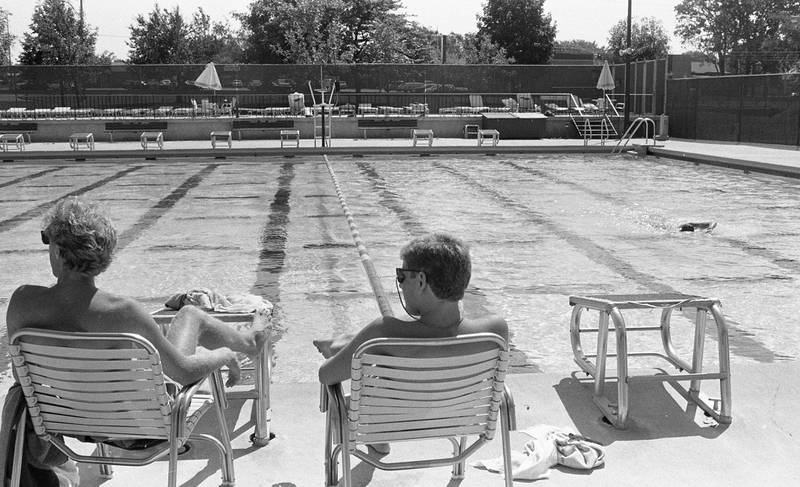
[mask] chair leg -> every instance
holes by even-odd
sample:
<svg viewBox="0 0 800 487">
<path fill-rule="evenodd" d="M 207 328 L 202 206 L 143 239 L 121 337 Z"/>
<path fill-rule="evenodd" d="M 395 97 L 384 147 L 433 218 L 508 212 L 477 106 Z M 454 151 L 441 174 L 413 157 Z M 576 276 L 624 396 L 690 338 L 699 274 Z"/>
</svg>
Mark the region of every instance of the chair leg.
<svg viewBox="0 0 800 487">
<path fill-rule="evenodd" d="M 217 413 L 218 419 L 221 452 L 223 485 L 227 486 L 231 486 L 235 485 L 235 478 L 233 462 L 233 455 L 228 428 L 224 412 L 224 407 L 228 407 L 225 398 L 225 394 L 220 375 L 218 370 L 212 377 L 212 384 L 214 392 L 214 407 Z"/>
<path fill-rule="evenodd" d="M 343 437 L 343 440 L 341 446 L 341 451 L 342 475 L 344 487 L 352 487 L 350 457 L 348 441 L 347 437 Z"/>
<path fill-rule="evenodd" d="M 333 447 L 333 443 L 332 420 L 333 420 L 332 409 L 330 406 L 326 409 L 326 420 L 324 454 L 325 456 L 324 463 L 326 482 L 326 487 L 332 487 L 336 485 L 338 480 L 337 464 Z"/>
<path fill-rule="evenodd" d="M 19 487 L 20 483 L 21 470 L 22 466 L 25 432 L 27 412 L 27 409 L 23 409 L 17 424 L 17 429 L 14 447 L 14 454 L 12 466 L 10 487 Z"/>
<path fill-rule="evenodd" d="M 111 464 L 104 464 L 99 464 L 99 472 L 101 477 L 104 478 L 109 479 L 113 477 L 113 469 Z M 109 446 L 103 443 L 98 443 L 97 448 L 100 456 L 108 458 L 111 456 Z"/>
<path fill-rule="evenodd" d="M 502 447 L 503 451 L 504 477 L 506 487 L 513 487 L 513 475 L 511 465 L 510 427 L 510 420 L 508 407 L 503 400 L 500 410 Z"/>
</svg>

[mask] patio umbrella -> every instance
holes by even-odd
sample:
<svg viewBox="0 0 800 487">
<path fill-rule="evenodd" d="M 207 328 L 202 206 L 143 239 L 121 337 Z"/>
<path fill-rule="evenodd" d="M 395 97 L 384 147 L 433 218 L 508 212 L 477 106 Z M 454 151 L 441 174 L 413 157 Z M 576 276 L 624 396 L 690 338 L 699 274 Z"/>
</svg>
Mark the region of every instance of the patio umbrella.
<svg viewBox="0 0 800 487">
<path fill-rule="evenodd" d="M 603 90 L 603 112 L 605 115 L 606 107 L 606 91 L 613 90 L 615 89 L 615 83 L 607 61 L 605 60 L 596 86 L 598 90 L 599 89 Z"/>
<path fill-rule="evenodd" d="M 214 90 L 214 91 L 221 90 L 222 86 L 219 79 L 215 66 L 213 62 L 209 62 L 195 81 L 194 84 L 199 87 Z"/>
</svg>

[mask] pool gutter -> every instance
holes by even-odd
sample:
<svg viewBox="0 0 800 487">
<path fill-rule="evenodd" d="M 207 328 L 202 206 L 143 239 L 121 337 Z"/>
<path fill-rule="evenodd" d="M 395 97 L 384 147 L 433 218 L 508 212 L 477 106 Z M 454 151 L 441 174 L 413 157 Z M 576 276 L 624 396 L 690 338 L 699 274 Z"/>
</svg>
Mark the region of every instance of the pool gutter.
<svg viewBox="0 0 800 487">
<path fill-rule="evenodd" d="M 336 147 L 268 148 L 195 149 L 139 150 L 52 151 L 25 151 L 0 153 L 0 161 L 5 162 L 46 160 L 70 160 L 85 161 L 101 159 L 118 158 L 155 160 L 192 157 L 224 159 L 242 157 L 285 157 L 326 155 L 416 155 L 421 156 L 447 154 L 478 155 L 547 153 L 610 153 L 612 146 L 593 146 L 571 145 L 556 146 L 548 145 L 510 145 L 508 146 L 484 146 L 480 147 L 452 146 L 423 147 L 377 146 L 356 147 L 352 146 Z"/>
<path fill-rule="evenodd" d="M 690 162 L 697 164 L 704 164 L 723 167 L 740 170 L 746 173 L 751 172 L 756 172 L 785 177 L 796 178 L 800 178 L 800 167 L 796 167 L 789 165 L 778 164 L 718 156 L 666 149 L 658 147 L 647 147 L 647 154 L 659 157 L 663 157 Z"/>
</svg>

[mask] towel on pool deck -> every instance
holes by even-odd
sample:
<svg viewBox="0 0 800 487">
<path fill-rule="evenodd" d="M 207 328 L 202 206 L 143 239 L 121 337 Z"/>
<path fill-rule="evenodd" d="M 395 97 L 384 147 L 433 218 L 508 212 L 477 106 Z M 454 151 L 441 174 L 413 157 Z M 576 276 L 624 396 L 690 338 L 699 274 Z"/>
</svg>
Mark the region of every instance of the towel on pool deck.
<svg viewBox="0 0 800 487">
<path fill-rule="evenodd" d="M 549 468 L 558 464 L 571 468 L 580 469 L 590 469 L 604 465 L 605 455 L 604 447 L 598 443 L 565 429 L 547 425 L 538 425 L 522 431 L 532 438 L 525 444 L 523 453 L 515 451 L 511 453 L 512 480 L 536 480 L 549 477 Z M 499 473 L 503 473 L 503 457 L 487 460 L 480 460 L 472 464 L 473 467 L 480 468 Z"/>
<path fill-rule="evenodd" d="M 165 304 L 166 307 L 177 310 L 186 305 L 193 305 L 205 310 L 226 313 L 257 313 L 267 315 L 271 314 L 273 306 L 270 302 L 263 298 L 252 294 L 239 294 L 226 296 L 213 290 L 206 288 L 196 288 L 183 293 L 178 293 L 169 298 Z"/>
</svg>

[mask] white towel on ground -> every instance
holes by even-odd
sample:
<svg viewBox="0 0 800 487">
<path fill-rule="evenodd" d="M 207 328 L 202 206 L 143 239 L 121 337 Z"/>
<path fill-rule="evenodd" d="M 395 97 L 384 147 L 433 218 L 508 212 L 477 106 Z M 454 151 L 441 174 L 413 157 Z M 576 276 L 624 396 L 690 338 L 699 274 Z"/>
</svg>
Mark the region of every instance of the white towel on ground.
<svg viewBox="0 0 800 487">
<path fill-rule="evenodd" d="M 605 451 L 602 445 L 577 434 L 569 430 L 547 425 L 539 425 L 521 431 L 532 438 L 524 445 L 524 452 L 511 451 L 512 480 L 536 480 L 548 477 L 550 468 L 558 464 L 571 468 L 580 469 L 590 469 L 603 465 L 605 458 Z M 480 460 L 472 464 L 473 467 L 481 468 L 498 473 L 503 473 L 503 457 L 486 460 Z"/>
</svg>

